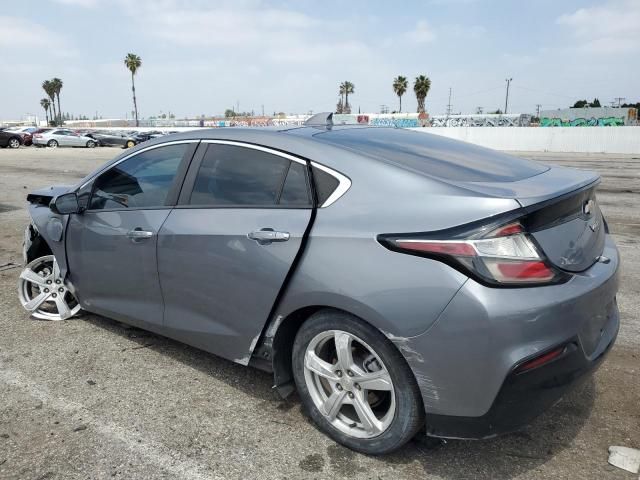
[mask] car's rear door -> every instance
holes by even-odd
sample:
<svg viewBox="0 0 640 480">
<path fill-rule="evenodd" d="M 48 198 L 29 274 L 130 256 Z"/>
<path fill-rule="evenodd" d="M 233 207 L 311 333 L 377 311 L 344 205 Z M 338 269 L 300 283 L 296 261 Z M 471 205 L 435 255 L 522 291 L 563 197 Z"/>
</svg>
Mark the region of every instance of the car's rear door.
<svg viewBox="0 0 640 480">
<path fill-rule="evenodd" d="M 157 271 L 157 235 L 176 201 L 181 184 L 198 141 L 179 141 L 155 146 L 130 155 L 112 166 L 94 179 L 89 200 L 81 199 L 87 208 L 83 213 L 70 216 L 66 236 L 66 246 L 69 274 L 81 305 L 87 310 L 136 324 L 161 327 L 163 315 L 163 303 Z"/>
<path fill-rule="evenodd" d="M 171 212 L 158 235 L 158 269 L 165 306 L 164 327 L 172 337 L 246 365 L 257 340 L 299 251 L 312 215 L 312 205 L 307 166 L 304 161 L 280 152 L 237 142 L 203 141 L 195 155 L 181 192 L 178 204 Z"/>
</svg>

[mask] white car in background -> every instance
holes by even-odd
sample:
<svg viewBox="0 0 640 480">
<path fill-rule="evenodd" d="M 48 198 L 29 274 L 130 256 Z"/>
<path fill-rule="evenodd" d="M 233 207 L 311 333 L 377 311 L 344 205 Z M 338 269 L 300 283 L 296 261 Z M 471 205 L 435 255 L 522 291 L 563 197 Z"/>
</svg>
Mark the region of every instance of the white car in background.
<svg viewBox="0 0 640 480">
<path fill-rule="evenodd" d="M 33 144 L 38 147 L 45 146 L 52 148 L 63 147 L 82 147 L 93 148 L 97 146 L 97 142 L 95 139 L 81 135 L 71 130 L 67 129 L 57 128 L 41 133 L 33 134 Z"/>
</svg>

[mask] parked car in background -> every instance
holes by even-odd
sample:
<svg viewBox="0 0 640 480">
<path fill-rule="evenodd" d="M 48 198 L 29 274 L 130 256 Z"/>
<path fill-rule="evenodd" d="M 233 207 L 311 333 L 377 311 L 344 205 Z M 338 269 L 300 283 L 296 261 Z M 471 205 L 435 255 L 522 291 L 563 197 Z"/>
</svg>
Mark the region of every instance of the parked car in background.
<svg viewBox="0 0 640 480">
<path fill-rule="evenodd" d="M 82 147 L 93 148 L 97 146 L 97 141 L 92 138 L 78 134 L 68 129 L 55 128 L 45 132 L 34 134 L 33 139 L 33 144 L 37 146 L 46 146 L 51 148 L 64 147 Z"/>
<path fill-rule="evenodd" d="M 23 136 L 18 132 L 13 131 L 8 129 L 0 129 L 0 147 L 19 148 L 23 143 Z"/>
<path fill-rule="evenodd" d="M 29 147 L 32 143 L 32 133 L 36 131 L 38 127 L 32 126 L 26 126 L 24 127 L 13 127 L 7 128 L 7 131 L 15 132 L 20 135 L 22 140 L 22 144 Z"/>
<path fill-rule="evenodd" d="M 520 428 L 552 405 L 600 365 L 614 343 L 620 326 L 617 302 L 619 254 L 595 197 L 599 176 L 592 172 L 544 165 L 432 134 L 384 127 L 333 126 L 331 113 L 312 117 L 305 127 L 276 129 L 206 129 L 155 139 L 119 156 L 72 187 L 55 185 L 27 195 L 32 223 L 25 231 L 24 255 L 27 266 L 20 276 L 19 296 L 22 304 L 36 319 L 65 320 L 83 309 L 165 335 L 244 365 L 252 365 L 273 372 L 275 388 L 285 397 L 297 389 L 304 409 L 321 431 L 349 448 L 372 455 L 396 450 L 421 430 L 432 436 L 451 438 L 488 438 Z"/>
<path fill-rule="evenodd" d="M 130 136 L 124 132 L 120 131 L 113 131 L 97 130 L 88 132 L 85 135 L 96 140 L 100 146 L 118 146 L 123 147 L 127 146 L 127 141 L 130 140 Z M 135 143 L 128 146 L 131 147 L 135 145 Z"/>
</svg>

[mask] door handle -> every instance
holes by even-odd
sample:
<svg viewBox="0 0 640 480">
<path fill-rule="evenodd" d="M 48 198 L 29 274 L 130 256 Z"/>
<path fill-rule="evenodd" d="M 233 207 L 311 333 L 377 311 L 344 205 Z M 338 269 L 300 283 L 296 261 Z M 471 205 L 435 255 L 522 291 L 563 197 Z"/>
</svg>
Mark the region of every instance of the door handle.
<svg viewBox="0 0 640 480">
<path fill-rule="evenodd" d="M 154 234 L 152 231 L 145 231 L 138 227 L 134 229 L 127 232 L 126 236 L 134 241 L 151 238 Z"/>
<path fill-rule="evenodd" d="M 273 242 L 281 242 L 288 241 L 290 237 L 289 232 L 275 231 L 270 228 L 263 228 L 263 229 L 251 232 L 246 236 L 250 239 L 257 241 L 259 244 L 264 245 L 269 244 Z"/>
</svg>

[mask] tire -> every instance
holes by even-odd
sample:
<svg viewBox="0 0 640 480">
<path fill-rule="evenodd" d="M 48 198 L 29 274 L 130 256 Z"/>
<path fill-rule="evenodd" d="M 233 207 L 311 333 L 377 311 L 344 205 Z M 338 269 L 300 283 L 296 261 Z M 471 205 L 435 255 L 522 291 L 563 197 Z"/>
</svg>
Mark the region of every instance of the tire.
<svg viewBox="0 0 640 480">
<path fill-rule="evenodd" d="M 131 140 L 128 140 L 125 145 L 126 148 L 131 148 L 135 146 L 135 142 Z"/>
<path fill-rule="evenodd" d="M 347 313 L 330 309 L 324 309 L 317 312 L 304 322 L 297 334 L 293 344 L 292 365 L 295 382 L 305 412 L 323 432 L 337 442 L 353 450 L 370 455 L 382 455 L 398 449 L 413 437 L 424 425 L 424 409 L 418 385 L 404 358 L 392 342 L 387 339 L 381 332 L 365 322 Z M 341 356 L 336 352 L 338 344 L 350 345 Z M 320 409 L 329 410 L 334 413 L 323 413 Z M 368 427 L 363 418 L 369 418 Z M 345 372 L 345 365 L 352 365 Z M 342 358 L 352 359 L 345 362 Z"/>
<path fill-rule="evenodd" d="M 86 146 L 88 148 L 95 148 L 96 146 L 96 142 L 92 140 L 88 140 L 90 141 L 87 141 Z"/>
<path fill-rule="evenodd" d="M 47 146 L 51 148 L 57 148 L 59 144 L 58 143 L 57 141 L 52 139 L 47 142 Z"/>
<path fill-rule="evenodd" d="M 8 147 L 14 149 L 15 149 L 19 148 L 21 143 L 19 139 L 17 137 L 13 137 L 9 139 L 8 143 Z"/>
</svg>

